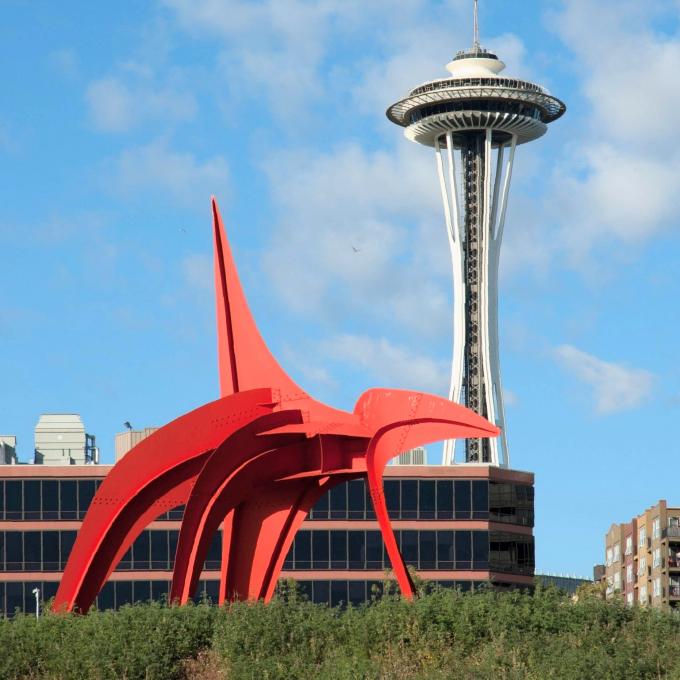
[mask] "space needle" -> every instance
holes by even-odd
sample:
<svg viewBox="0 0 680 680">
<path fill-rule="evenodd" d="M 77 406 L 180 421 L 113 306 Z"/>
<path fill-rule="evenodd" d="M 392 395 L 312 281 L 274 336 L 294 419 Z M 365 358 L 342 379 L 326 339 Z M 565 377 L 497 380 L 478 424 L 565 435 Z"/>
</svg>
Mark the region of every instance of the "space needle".
<svg viewBox="0 0 680 680">
<path fill-rule="evenodd" d="M 547 132 L 547 125 L 562 116 L 566 109 L 564 103 L 537 84 L 500 74 L 506 66 L 496 55 L 480 46 L 478 23 L 478 1 L 474 0 L 474 35 L 472 48 L 460 51 L 446 67 L 450 75 L 421 84 L 387 110 L 388 119 L 402 127 L 409 140 L 434 148 L 453 267 L 453 355 L 449 398 L 470 408 L 502 428 L 499 439 L 466 439 L 464 461 L 456 461 L 455 441 L 446 441 L 444 448 L 444 465 L 460 462 L 509 466 L 499 355 L 498 328 L 498 266 L 516 146 L 538 139 Z"/>
</svg>

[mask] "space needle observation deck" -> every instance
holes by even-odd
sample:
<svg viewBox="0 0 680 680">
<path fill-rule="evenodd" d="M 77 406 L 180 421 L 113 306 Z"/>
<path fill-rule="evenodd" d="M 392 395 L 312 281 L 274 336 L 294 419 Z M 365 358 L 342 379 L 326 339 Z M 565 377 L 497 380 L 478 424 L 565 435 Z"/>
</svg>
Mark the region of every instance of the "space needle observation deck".
<svg viewBox="0 0 680 680">
<path fill-rule="evenodd" d="M 566 109 L 565 104 L 540 86 L 527 81 L 500 75 L 506 66 L 496 55 L 480 46 L 476 0 L 473 48 L 458 52 L 447 66 L 448 77 L 429 81 L 417 87 L 387 110 L 389 120 L 404 128 L 404 135 L 412 141 L 434 148 L 453 266 L 454 302 L 453 325 L 453 355 L 449 398 L 468 407 L 498 425 L 502 432 L 498 439 L 470 439 L 465 441 L 465 462 L 509 466 L 509 460 L 500 372 L 498 337 L 498 266 L 511 177 L 516 147 L 539 138 L 546 133 L 548 125 L 562 116 Z M 455 441 L 446 441 L 444 449 L 444 464 L 456 463 Z"/>
</svg>

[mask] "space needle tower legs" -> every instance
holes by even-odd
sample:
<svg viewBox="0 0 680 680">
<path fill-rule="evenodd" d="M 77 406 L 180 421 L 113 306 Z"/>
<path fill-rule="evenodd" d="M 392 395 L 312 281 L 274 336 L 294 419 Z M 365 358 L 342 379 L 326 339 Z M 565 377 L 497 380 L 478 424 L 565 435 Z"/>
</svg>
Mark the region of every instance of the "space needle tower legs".
<svg viewBox="0 0 680 680">
<path fill-rule="evenodd" d="M 550 123 L 562 116 L 567 107 L 539 85 L 499 74 L 506 67 L 496 55 L 480 47 L 477 26 L 477 5 L 475 1 L 475 23 L 473 48 L 459 52 L 447 66 L 450 76 L 424 83 L 388 109 L 387 118 L 404 128 L 408 139 L 434 148 L 452 263 L 454 300 L 453 305 L 453 352 L 449 398 L 463 404 L 501 427 L 500 438 L 490 440 L 472 439 L 465 442 L 464 462 L 509 467 L 509 458 L 499 356 L 498 311 L 498 279 L 499 259 L 516 147 L 541 137 Z M 444 449 L 444 464 L 457 463 L 455 441 L 446 441 Z"/>
<path fill-rule="evenodd" d="M 493 148 L 491 129 L 471 135 L 456 150 L 451 130 L 435 139 L 435 150 L 452 264 L 454 297 L 452 366 L 449 397 L 452 401 L 464 403 L 502 428 L 501 438 L 486 441 L 475 439 L 466 441 L 466 462 L 486 462 L 496 465 L 509 465 L 500 372 L 497 313 L 499 257 L 517 136 L 511 136 L 510 141 Z M 455 440 L 445 441 L 444 464 L 452 464 L 455 459 Z M 459 167 L 462 181 L 456 181 Z"/>
</svg>

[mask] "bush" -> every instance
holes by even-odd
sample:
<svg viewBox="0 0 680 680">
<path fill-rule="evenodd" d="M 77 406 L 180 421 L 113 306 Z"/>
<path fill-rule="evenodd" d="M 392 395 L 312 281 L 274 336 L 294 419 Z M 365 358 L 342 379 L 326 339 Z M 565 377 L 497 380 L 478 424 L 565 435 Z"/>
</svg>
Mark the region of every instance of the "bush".
<svg viewBox="0 0 680 680">
<path fill-rule="evenodd" d="M 680 677 L 680 619 L 675 613 L 627 607 L 592 597 L 574 602 L 556 590 L 538 588 L 535 593 L 485 591 L 469 595 L 439 588 L 410 604 L 391 594 L 368 605 L 336 609 L 309 603 L 289 588 L 271 603 L 236 603 L 219 609 L 206 606 L 170 607 L 158 604 L 128 606 L 117 612 L 93 612 L 85 616 L 46 615 L 36 622 L 35 617 L 20 615 L 10 621 L 0 621 L 0 677 L 9 679 L 182 679 L 274 680 L 278 679 L 337 680 L 364 678 L 388 679 L 527 680 L 675 680 Z"/>
</svg>

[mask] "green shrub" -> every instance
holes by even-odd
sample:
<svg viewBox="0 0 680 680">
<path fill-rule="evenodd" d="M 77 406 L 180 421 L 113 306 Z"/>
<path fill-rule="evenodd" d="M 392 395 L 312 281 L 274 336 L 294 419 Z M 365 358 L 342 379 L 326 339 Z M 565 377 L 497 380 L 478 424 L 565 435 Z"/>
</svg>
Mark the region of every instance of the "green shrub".
<svg viewBox="0 0 680 680">
<path fill-rule="evenodd" d="M 472 595 L 438 588 L 410 603 L 390 594 L 368 605 L 338 609 L 308 603 L 290 586 L 270 603 L 236 603 L 219 609 L 206 606 L 170 607 L 158 604 L 127 606 L 116 612 L 93 612 L 85 616 L 46 615 L 39 620 L 23 615 L 0 621 L 0 678 L 30 680 L 44 677 L 54 680 L 163 679 L 295 680 L 338 680 L 375 679 L 434 680 L 449 678 L 460 680 L 677 680 L 680 676 L 680 618 L 676 613 L 627 607 L 595 598 L 582 598 L 576 603 L 554 589 L 537 589 L 535 593 L 481 591 Z"/>
</svg>

